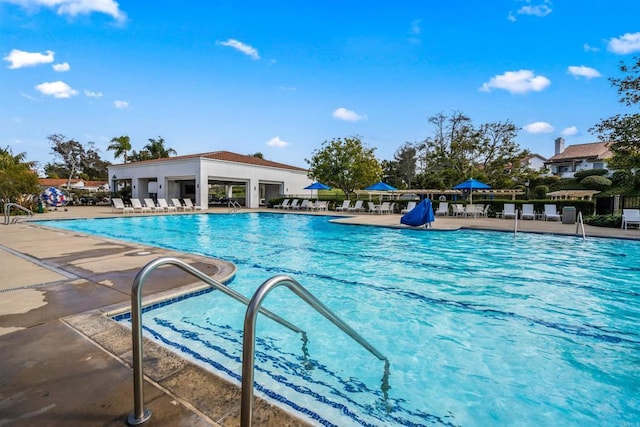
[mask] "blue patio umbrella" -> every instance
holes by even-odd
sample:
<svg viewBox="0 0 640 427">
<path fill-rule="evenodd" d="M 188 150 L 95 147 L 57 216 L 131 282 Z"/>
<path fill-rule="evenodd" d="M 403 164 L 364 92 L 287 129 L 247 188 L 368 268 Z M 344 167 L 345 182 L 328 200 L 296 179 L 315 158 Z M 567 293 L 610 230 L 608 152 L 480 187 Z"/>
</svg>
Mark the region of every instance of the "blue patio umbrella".
<svg viewBox="0 0 640 427">
<path fill-rule="evenodd" d="M 303 188 L 311 190 L 311 191 L 313 195 L 313 190 L 329 190 L 332 188 L 320 182 L 315 182 Z"/>
<path fill-rule="evenodd" d="M 394 187 L 382 181 L 380 181 L 364 189 L 367 191 L 394 191 L 398 190 Z M 382 193 L 380 193 L 380 200 L 382 203 Z"/>
<path fill-rule="evenodd" d="M 472 201 L 472 191 L 482 189 L 489 189 L 493 188 L 489 185 L 472 178 L 471 178 L 453 187 L 453 189 L 460 190 L 468 190 L 470 195 L 470 204 Z"/>
</svg>

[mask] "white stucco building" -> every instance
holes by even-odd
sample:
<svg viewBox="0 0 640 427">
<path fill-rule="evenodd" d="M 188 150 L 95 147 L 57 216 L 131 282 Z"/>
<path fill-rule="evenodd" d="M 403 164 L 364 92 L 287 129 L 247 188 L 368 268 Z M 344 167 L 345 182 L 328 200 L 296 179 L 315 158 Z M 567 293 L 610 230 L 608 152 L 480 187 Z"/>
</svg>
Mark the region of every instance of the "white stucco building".
<svg viewBox="0 0 640 427">
<path fill-rule="evenodd" d="M 109 166 L 109 178 L 112 189 L 120 189 L 125 185 L 131 185 L 132 198 L 163 198 L 169 200 L 173 198 L 190 198 L 197 205 L 207 208 L 209 203 L 209 187 L 219 186 L 225 188 L 226 197 L 231 198 L 234 187 L 244 187 L 245 200 L 239 203 L 249 208 L 258 208 L 262 202 L 287 194 L 302 193 L 304 188 L 313 182 L 307 176 L 307 169 L 275 162 L 252 156 L 243 155 L 226 151 L 215 152 L 180 156 L 114 165 Z"/>
</svg>

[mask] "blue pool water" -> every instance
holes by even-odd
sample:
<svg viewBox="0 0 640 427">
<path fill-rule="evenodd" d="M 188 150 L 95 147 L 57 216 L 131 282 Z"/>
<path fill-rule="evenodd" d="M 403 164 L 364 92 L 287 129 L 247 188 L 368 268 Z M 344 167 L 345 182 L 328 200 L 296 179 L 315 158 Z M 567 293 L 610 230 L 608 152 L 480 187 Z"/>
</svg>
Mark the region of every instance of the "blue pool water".
<svg viewBox="0 0 640 427">
<path fill-rule="evenodd" d="M 256 359 L 256 392 L 319 425 L 410 425 L 483 426 L 491 425 L 610 426 L 639 425 L 640 414 L 640 242 L 609 239 L 581 239 L 561 236 L 472 231 L 424 231 L 343 225 L 329 222 L 329 218 L 303 215 L 245 213 L 228 215 L 181 215 L 42 222 L 47 225 L 221 258 L 237 264 L 238 274 L 230 286 L 249 298 L 261 283 L 276 274 L 287 274 L 301 283 L 390 359 L 389 412 L 380 391 L 383 363 L 358 346 L 282 286 L 271 292 L 264 306 L 307 331 L 310 341 L 308 347 L 313 370 L 304 369 L 301 337 L 262 316 L 258 320 Z M 146 312 L 142 320 L 147 334 L 238 383 L 240 376 L 242 329 L 245 307 L 214 291 Z"/>
</svg>

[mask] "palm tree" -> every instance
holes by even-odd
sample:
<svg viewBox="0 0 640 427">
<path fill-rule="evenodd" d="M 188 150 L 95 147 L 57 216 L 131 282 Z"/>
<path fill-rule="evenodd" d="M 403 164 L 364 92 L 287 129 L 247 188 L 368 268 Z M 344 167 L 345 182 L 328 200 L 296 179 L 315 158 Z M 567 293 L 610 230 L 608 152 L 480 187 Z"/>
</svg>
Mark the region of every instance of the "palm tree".
<svg viewBox="0 0 640 427">
<path fill-rule="evenodd" d="M 170 148 L 165 148 L 164 144 L 165 142 L 163 138 L 159 135 L 158 139 L 149 138 L 149 144 L 148 144 L 142 148 L 147 151 L 152 159 L 161 158 L 167 158 L 172 155 L 176 155 L 177 153 L 174 149 Z"/>
<path fill-rule="evenodd" d="M 128 152 L 132 149 L 129 136 L 121 136 L 112 138 L 111 143 L 107 148 L 107 150 L 114 151 L 114 158 L 123 157 L 123 162 L 127 164 L 127 156 Z"/>
</svg>

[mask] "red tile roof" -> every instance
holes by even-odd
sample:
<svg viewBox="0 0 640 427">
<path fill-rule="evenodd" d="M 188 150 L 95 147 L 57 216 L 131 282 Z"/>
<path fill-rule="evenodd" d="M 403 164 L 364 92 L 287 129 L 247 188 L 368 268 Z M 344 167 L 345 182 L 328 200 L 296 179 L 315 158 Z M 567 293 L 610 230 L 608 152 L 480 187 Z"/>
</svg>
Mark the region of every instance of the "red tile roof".
<svg viewBox="0 0 640 427">
<path fill-rule="evenodd" d="M 217 151 L 215 152 L 203 153 L 169 157 L 169 158 L 152 159 L 133 163 L 142 163 L 172 161 L 181 159 L 204 158 L 245 164 L 249 164 L 268 167 L 300 171 L 307 171 L 307 169 L 276 162 L 249 155 L 244 155 L 226 151 Z"/>
<path fill-rule="evenodd" d="M 564 161 L 574 159 L 585 159 L 602 160 L 610 158 L 612 154 L 608 147 L 610 143 L 608 142 L 598 142 L 596 143 L 578 144 L 569 146 L 562 152 L 551 157 L 548 162 Z"/>
<path fill-rule="evenodd" d="M 63 178 L 39 178 L 39 182 L 41 186 L 49 186 L 53 187 L 66 186 L 69 179 Z M 81 181 L 83 181 L 85 187 L 98 187 L 106 185 L 108 181 L 87 181 L 83 180 L 79 179 L 71 179 L 71 185 L 75 184 Z"/>
</svg>

